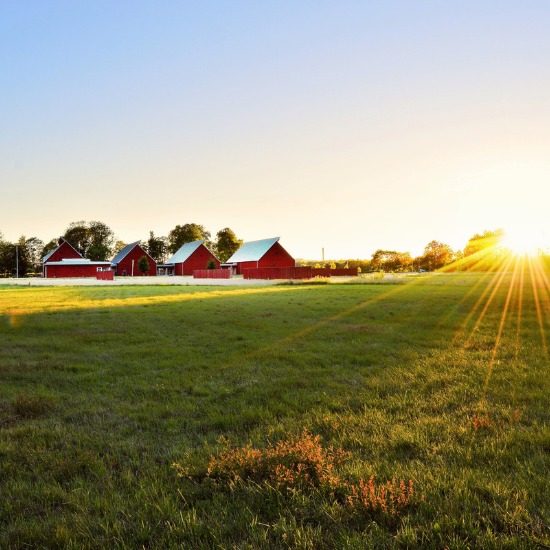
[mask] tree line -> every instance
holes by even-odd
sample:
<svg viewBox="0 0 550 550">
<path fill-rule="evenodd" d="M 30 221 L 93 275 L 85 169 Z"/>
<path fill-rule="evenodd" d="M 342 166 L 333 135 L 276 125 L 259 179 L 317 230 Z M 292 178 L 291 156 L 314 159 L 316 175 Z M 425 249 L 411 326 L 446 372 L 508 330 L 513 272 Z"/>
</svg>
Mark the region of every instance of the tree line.
<svg viewBox="0 0 550 550">
<path fill-rule="evenodd" d="M 430 241 L 426 246 L 422 254 L 413 258 L 409 252 L 403 252 L 379 249 L 374 252 L 369 260 L 350 259 L 344 260 L 332 260 L 321 262 L 314 260 L 300 260 L 298 265 L 308 265 L 313 267 L 352 268 L 359 268 L 360 272 L 386 271 L 384 272 L 431 271 L 443 269 L 450 272 L 471 270 L 486 271 L 503 262 L 511 252 L 501 243 L 505 235 L 504 229 L 496 229 L 474 234 L 462 250 L 453 250 L 448 244 L 435 240 Z M 550 255 L 548 250 L 539 250 L 539 256 L 550 262 Z"/>
<path fill-rule="evenodd" d="M 217 232 L 214 239 L 204 226 L 196 223 L 189 223 L 181 225 L 177 225 L 165 236 L 156 236 L 151 230 L 147 240 L 140 245 L 158 263 L 164 263 L 184 244 L 205 238 L 205 244 L 223 263 L 240 248 L 243 243 L 230 228 L 224 228 Z M 116 238 L 112 229 L 105 223 L 98 221 L 78 221 L 70 223 L 61 236 L 85 258 L 95 261 L 109 261 L 128 244 Z M 55 238 L 46 243 L 36 237 L 28 238 L 22 235 L 17 242 L 8 242 L 0 231 L 0 276 L 14 276 L 18 266 L 19 276 L 38 274 L 42 269 L 42 258 L 58 246 L 59 238 Z"/>
<path fill-rule="evenodd" d="M 313 267 L 358 268 L 360 272 L 382 271 L 389 272 L 418 271 L 433 271 L 444 268 L 449 271 L 477 270 L 482 271 L 490 269 L 497 263 L 503 262 L 509 251 L 499 244 L 506 233 L 501 229 L 474 234 L 463 249 L 454 251 L 449 245 L 436 240 L 429 241 L 421 255 L 413 258 L 409 252 L 377 249 L 369 259 L 330 260 L 323 263 L 317 260 L 298 260 L 296 265 L 309 265 Z M 224 263 L 244 244 L 229 227 L 218 231 L 213 240 L 210 232 L 202 225 L 194 223 L 176 225 L 166 236 L 156 236 L 152 230 L 142 246 L 157 263 L 163 264 L 184 244 L 204 239 L 206 247 Z M 62 237 L 86 258 L 96 261 L 106 261 L 112 258 L 128 244 L 116 238 L 112 229 L 101 221 L 77 221 L 69 224 Z M 14 243 L 6 241 L 0 231 L 0 276 L 14 276 L 18 264 L 20 276 L 41 272 L 43 257 L 58 246 L 58 238 L 51 240 L 45 244 L 40 238 L 22 236 Z M 542 257 L 550 261 L 548 251 L 539 251 Z"/>
</svg>

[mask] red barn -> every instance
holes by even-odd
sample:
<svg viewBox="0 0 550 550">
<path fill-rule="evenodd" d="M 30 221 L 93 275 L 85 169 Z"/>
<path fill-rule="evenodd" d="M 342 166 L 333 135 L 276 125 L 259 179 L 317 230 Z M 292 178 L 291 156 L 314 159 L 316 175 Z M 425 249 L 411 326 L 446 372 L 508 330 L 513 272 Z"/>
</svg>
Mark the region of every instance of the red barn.
<svg viewBox="0 0 550 550">
<path fill-rule="evenodd" d="M 60 238 L 58 247 L 43 258 L 43 265 L 42 276 L 45 278 L 63 278 L 86 277 L 95 277 L 98 270 L 110 269 L 110 262 L 93 261 L 86 259 L 65 240 Z"/>
<path fill-rule="evenodd" d="M 244 243 L 237 251 L 227 262 L 227 264 L 232 264 L 236 265 L 236 274 L 243 274 L 243 269 L 252 268 L 275 267 L 295 267 L 295 260 L 278 242 L 280 237 Z"/>
<path fill-rule="evenodd" d="M 142 276 L 138 269 L 138 261 L 144 256 L 146 256 L 149 264 L 149 270 L 142 275 L 147 276 L 157 276 L 157 264 L 140 245 L 141 241 L 137 241 L 126 246 L 111 260 L 110 264 L 112 268 L 117 276 Z"/>
<path fill-rule="evenodd" d="M 173 275 L 193 275 L 193 271 L 206 269 L 207 263 L 212 259 L 216 264 L 216 269 L 220 269 L 220 262 L 208 249 L 204 244 L 205 240 L 200 240 L 184 244 L 166 264 L 174 266 Z"/>
</svg>

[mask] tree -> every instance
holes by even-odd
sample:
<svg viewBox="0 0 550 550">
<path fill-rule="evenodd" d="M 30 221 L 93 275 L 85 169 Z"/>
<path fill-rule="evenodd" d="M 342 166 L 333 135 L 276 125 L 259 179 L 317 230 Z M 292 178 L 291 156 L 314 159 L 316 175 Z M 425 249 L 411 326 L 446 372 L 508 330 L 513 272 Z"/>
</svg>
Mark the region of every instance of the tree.
<svg viewBox="0 0 550 550">
<path fill-rule="evenodd" d="M 44 245 L 43 241 L 35 237 L 31 237 L 25 241 L 26 254 L 28 258 L 29 263 L 29 267 L 35 272 L 39 271 L 42 261 Z"/>
<path fill-rule="evenodd" d="M 211 248 L 212 244 L 210 240 L 211 234 L 201 225 L 190 223 L 192 224 L 178 225 L 169 232 L 168 239 L 169 243 L 168 248 L 171 253 L 175 253 L 183 245 L 187 243 L 205 239 L 207 248 Z"/>
<path fill-rule="evenodd" d="M 227 227 L 217 232 L 216 236 L 215 249 L 217 255 L 221 262 L 224 263 L 243 245 L 243 241 L 238 239 L 235 234 L 231 229 Z"/>
<path fill-rule="evenodd" d="M 92 221 L 88 223 L 84 221 L 79 221 L 70 223 L 63 236 L 64 239 L 86 258 L 97 261 L 105 261 L 111 256 L 115 239 L 114 234 L 110 227 L 104 223 L 99 221 Z"/>
<path fill-rule="evenodd" d="M 12 276 L 18 272 L 20 277 L 24 277 L 30 269 L 31 263 L 28 250 L 26 246 L 27 239 L 23 236 L 21 236 L 17 243 L 13 243 L 5 241 L 0 242 L 0 272 L 5 275 Z"/>
<path fill-rule="evenodd" d="M 453 260 L 454 254 L 453 250 L 447 245 L 438 241 L 433 240 L 424 248 L 424 257 L 433 270 L 442 268 Z"/>
<path fill-rule="evenodd" d="M 150 235 L 148 240 L 143 247 L 154 260 L 158 263 L 164 263 L 166 259 L 166 255 L 168 250 L 168 243 L 166 237 L 155 237 L 154 232 L 150 230 Z"/>
<path fill-rule="evenodd" d="M 127 246 L 127 243 L 124 242 L 120 240 L 117 240 L 114 245 L 113 248 L 113 256 L 116 256 L 121 250 Z"/>
<path fill-rule="evenodd" d="M 214 259 L 210 258 L 207 263 L 206 265 L 206 269 L 209 270 L 214 270 L 218 268 Z"/>
<path fill-rule="evenodd" d="M 76 250 L 85 257 L 90 246 L 90 236 L 86 221 L 71 222 L 64 233 L 63 238 Z"/>
<path fill-rule="evenodd" d="M 407 268 L 412 262 L 409 252 L 402 253 L 395 251 L 391 251 L 378 249 L 372 256 L 371 263 L 371 268 L 376 271 L 378 270 L 389 271 L 401 271 Z"/>
<path fill-rule="evenodd" d="M 86 257 L 92 260 L 99 261 L 105 261 L 112 255 L 112 248 L 115 241 L 114 232 L 105 223 L 98 221 L 92 221 L 88 223 L 89 246 Z"/>
<path fill-rule="evenodd" d="M 43 248 L 42 253 L 42 258 L 57 248 L 59 245 L 58 239 L 53 239 L 47 243 Z"/>
<path fill-rule="evenodd" d="M 486 230 L 481 234 L 475 234 L 469 239 L 468 243 L 463 252 L 464 258 L 478 253 L 485 249 L 498 245 L 504 236 L 504 229 L 498 229 L 493 231 Z"/>
<path fill-rule="evenodd" d="M 143 275 L 149 271 L 150 267 L 147 256 L 143 255 L 138 261 L 137 264 L 138 271 Z"/>
</svg>

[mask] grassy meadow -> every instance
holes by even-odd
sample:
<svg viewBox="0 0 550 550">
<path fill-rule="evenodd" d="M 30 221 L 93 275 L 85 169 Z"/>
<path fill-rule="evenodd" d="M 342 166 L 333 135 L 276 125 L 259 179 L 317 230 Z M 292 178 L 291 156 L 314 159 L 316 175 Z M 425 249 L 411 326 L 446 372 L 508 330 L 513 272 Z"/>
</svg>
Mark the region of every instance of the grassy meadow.
<svg viewBox="0 0 550 550">
<path fill-rule="evenodd" d="M 169 548 L 210 549 L 550 548 L 550 369 L 546 350 L 550 304 L 541 277 L 510 275 L 447 275 L 390 281 L 365 280 L 363 284 L 299 284 L 249 288 L 164 286 L 0 288 L 0 548 Z"/>
</svg>

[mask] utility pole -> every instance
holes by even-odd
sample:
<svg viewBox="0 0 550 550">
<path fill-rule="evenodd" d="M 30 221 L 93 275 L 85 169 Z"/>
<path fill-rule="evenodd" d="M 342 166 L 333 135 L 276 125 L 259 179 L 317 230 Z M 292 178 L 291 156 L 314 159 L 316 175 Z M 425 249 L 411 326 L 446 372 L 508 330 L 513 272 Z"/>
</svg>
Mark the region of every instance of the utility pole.
<svg viewBox="0 0 550 550">
<path fill-rule="evenodd" d="M 18 244 L 16 244 L 16 278 L 18 278 Z"/>
<path fill-rule="evenodd" d="M 325 258 L 324 257 L 324 246 L 322 249 L 322 260 L 324 263 Z"/>
<path fill-rule="evenodd" d="M 132 275 L 131 275 L 133 278 L 134 274 L 134 260 L 132 260 Z"/>
</svg>

